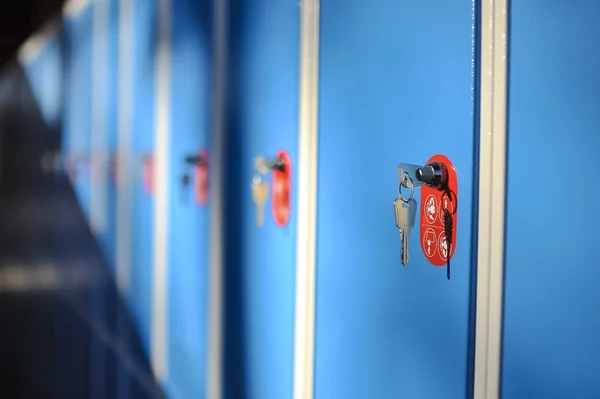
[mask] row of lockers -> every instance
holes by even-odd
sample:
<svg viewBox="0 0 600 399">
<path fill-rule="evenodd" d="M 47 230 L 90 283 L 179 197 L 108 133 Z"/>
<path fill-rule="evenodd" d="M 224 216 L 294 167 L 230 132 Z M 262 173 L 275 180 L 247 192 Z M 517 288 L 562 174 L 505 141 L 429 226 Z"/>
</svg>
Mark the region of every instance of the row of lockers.
<svg viewBox="0 0 600 399">
<path fill-rule="evenodd" d="M 221 2 L 206 0 L 92 0 L 67 3 L 63 17 L 22 47 L 21 58 L 47 124 L 63 126 L 62 158 L 83 210 L 106 254 L 156 372 L 170 397 L 286 398 L 296 397 L 337 398 L 460 398 L 473 395 L 478 381 L 488 381 L 487 391 L 509 398 L 590 398 L 600 396 L 595 370 L 600 366 L 600 296 L 594 286 L 600 277 L 596 256 L 595 199 L 600 193 L 592 177 L 600 141 L 597 106 L 600 102 L 598 4 L 590 0 L 574 4 L 565 0 L 461 1 L 324 1 L 266 0 Z M 436 153 L 445 156 L 456 175 L 453 219 L 454 239 L 442 242 L 440 229 L 427 234 L 427 210 L 436 216 L 443 202 L 429 202 L 426 186 L 414 187 L 417 220 L 408 240 L 409 265 L 400 265 L 400 240 L 392 205 L 399 189 L 398 164 L 425 165 Z M 484 339 L 482 312 L 488 292 L 482 286 L 482 238 L 491 235 L 502 247 L 487 249 L 503 268 L 483 285 L 497 290 L 497 318 L 487 326 L 501 332 L 501 352 L 488 351 L 489 364 L 499 363 L 498 381 L 477 367 L 478 356 L 495 343 Z M 303 268 L 315 266 L 313 312 L 297 303 L 305 293 Z M 301 212 L 305 187 L 315 187 L 315 235 Z M 318 80 L 308 74 L 310 27 L 317 26 Z M 504 110 L 506 130 L 486 130 L 487 107 Z M 315 121 L 313 154 L 303 147 L 307 113 Z M 261 226 L 255 188 L 259 177 L 268 184 Z M 315 114 L 306 111 L 306 75 L 316 85 Z M 314 336 L 314 347 L 301 347 L 301 322 Z M 486 152 L 487 137 L 501 137 L 494 152 Z M 483 166 L 499 164 L 501 174 L 485 175 Z M 313 262 L 300 263 L 308 247 L 314 250 Z M 480 194 L 491 185 L 500 189 L 487 198 Z M 430 248 L 443 260 L 434 266 Z M 500 208 L 490 208 L 484 201 L 500 201 Z M 314 176 L 306 166 L 307 159 L 317 167 Z M 507 69 L 484 69 L 504 62 Z M 410 183 L 399 194 L 410 195 Z"/>
</svg>

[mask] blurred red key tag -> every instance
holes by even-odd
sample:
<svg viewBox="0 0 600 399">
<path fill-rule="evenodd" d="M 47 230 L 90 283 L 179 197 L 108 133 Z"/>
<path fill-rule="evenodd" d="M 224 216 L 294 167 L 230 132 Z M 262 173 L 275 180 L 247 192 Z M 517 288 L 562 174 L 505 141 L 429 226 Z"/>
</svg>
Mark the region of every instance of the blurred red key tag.
<svg viewBox="0 0 600 399">
<path fill-rule="evenodd" d="M 203 206 L 207 204 L 208 200 L 209 178 L 209 164 L 208 153 L 206 150 L 202 150 L 199 155 L 202 161 L 195 167 L 194 179 L 195 181 L 194 185 L 195 189 L 195 199 L 198 204 Z"/>
<path fill-rule="evenodd" d="M 272 210 L 274 219 L 277 225 L 283 227 L 288 223 L 291 212 L 291 202 L 290 198 L 291 188 L 292 168 L 290 156 L 287 151 L 282 150 L 277 153 L 277 157 L 283 160 L 283 170 L 275 169 L 273 171 Z"/>
</svg>

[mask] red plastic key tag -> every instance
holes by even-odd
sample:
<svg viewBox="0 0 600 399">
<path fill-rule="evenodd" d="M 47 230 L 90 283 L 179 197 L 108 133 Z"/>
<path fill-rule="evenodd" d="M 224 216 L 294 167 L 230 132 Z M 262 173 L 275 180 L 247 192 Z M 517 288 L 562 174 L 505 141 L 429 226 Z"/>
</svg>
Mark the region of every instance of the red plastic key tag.
<svg viewBox="0 0 600 399">
<path fill-rule="evenodd" d="M 291 159 L 287 151 L 282 150 L 277 153 L 277 157 L 283 161 L 283 168 L 273 170 L 272 210 L 273 216 L 277 225 L 281 227 L 285 226 L 289 220 L 291 212 L 291 201 L 290 201 L 292 170 Z"/>
<path fill-rule="evenodd" d="M 421 191 L 421 198 L 420 239 L 423 252 L 428 261 L 436 266 L 445 266 L 455 253 L 457 225 L 457 209 L 458 187 L 457 174 L 454 166 L 448 158 L 438 154 L 429 159 L 426 164 L 437 162 L 443 164 L 446 170 L 446 184 L 442 190 L 423 185 Z"/>
<path fill-rule="evenodd" d="M 209 164 L 208 153 L 206 150 L 202 150 L 199 155 L 200 162 L 196 165 L 194 175 L 195 199 L 198 204 L 203 206 L 207 204 L 208 200 L 209 178 Z"/>
</svg>

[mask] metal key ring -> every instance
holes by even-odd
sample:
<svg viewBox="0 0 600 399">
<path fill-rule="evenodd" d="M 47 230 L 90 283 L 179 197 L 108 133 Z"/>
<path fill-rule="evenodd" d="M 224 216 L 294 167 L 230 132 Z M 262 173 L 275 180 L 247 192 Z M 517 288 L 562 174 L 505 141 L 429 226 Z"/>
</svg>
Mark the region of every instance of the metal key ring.
<svg viewBox="0 0 600 399">
<path fill-rule="evenodd" d="M 408 176 L 401 176 L 400 181 L 398 188 L 398 196 L 401 200 L 405 202 L 409 202 L 414 196 L 414 183 L 413 183 L 411 178 L 407 175 Z M 401 189 L 403 185 L 403 179 L 408 179 L 410 182 L 410 191 L 409 198 L 405 198 L 402 196 Z M 405 187 L 409 188 L 406 186 L 405 186 Z"/>
</svg>

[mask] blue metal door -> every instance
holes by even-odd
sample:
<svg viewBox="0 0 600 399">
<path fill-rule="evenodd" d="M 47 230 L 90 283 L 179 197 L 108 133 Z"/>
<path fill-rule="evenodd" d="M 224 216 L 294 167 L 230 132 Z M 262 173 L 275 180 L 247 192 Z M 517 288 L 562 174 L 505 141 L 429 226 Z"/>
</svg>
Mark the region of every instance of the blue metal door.
<svg viewBox="0 0 600 399">
<path fill-rule="evenodd" d="M 200 156 L 201 151 L 206 151 L 210 168 L 210 154 L 208 150 L 211 127 L 210 111 L 211 97 L 209 76 L 210 68 L 210 15 L 209 1 L 173 0 L 171 4 L 171 90 L 169 95 L 170 113 L 169 164 L 168 279 L 169 283 L 168 306 L 168 373 L 167 390 L 172 398 L 204 397 L 206 390 L 207 290 L 208 265 L 210 242 L 208 234 L 208 212 L 210 204 L 199 203 L 196 199 L 196 181 L 199 165 L 185 161 L 191 157 Z"/>
<path fill-rule="evenodd" d="M 325 1 L 321 5 L 320 42 L 320 82 L 317 234 L 315 398 L 465 398 L 470 390 L 470 323 L 473 228 L 473 171 L 476 164 L 475 125 L 475 4 L 471 1 L 434 0 L 423 2 L 387 0 L 363 1 Z M 434 154 L 445 154 L 456 167 L 459 181 L 457 238 L 449 281 L 446 267 L 435 267 L 429 263 L 421 249 L 418 215 L 409 244 L 410 262 L 406 268 L 400 265 L 400 242 L 392 207 L 399 181 L 397 165 L 402 162 L 422 165 Z"/>
<path fill-rule="evenodd" d="M 510 3 L 508 157 L 504 320 L 503 337 L 502 397 L 507 398 L 585 398 L 600 397 L 600 382 L 596 376 L 600 361 L 600 300 L 597 283 L 600 279 L 598 256 L 596 204 L 600 189 L 594 180 L 600 144 L 598 105 L 600 88 L 600 37 L 597 21 L 600 14 L 600 3 L 590 0 L 574 3 L 569 1 L 515 0 Z M 532 175 L 539 167 L 546 171 L 536 179 Z"/>
<path fill-rule="evenodd" d="M 240 346 L 225 350 L 238 353 L 227 355 L 231 362 L 227 370 L 226 389 L 230 397 L 275 399 L 292 397 L 296 224 L 296 169 L 298 138 L 299 19 L 300 10 L 298 1 L 259 0 L 250 4 L 237 2 L 233 14 L 230 62 L 232 66 L 230 101 L 234 105 L 228 122 L 234 136 L 228 140 L 227 164 L 232 174 L 228 177 L 229 191 L 235 199 L 228 208 L 227 229 L 242 238 L 238 244 L 231 235 L 227 240 L 236 251 L 227 254 L 228 303 L 228 319 L 237 318 L 230 328 Z M 270 197 L 264 209 L 264 226 L 257 227 L 257 211 L 251 195 L 250 185 L 255 174 L 254 159 L 259 156 L 274 158 L 279 150 L 286 150 L 291 158 L 292 166 L 291 216 L 285 228 L 277 226 L 271 211 L 272 201 Z M 274 191 L 271 173 L 265 177 L 270 183 L 270 192 Z"/>
</svg>

